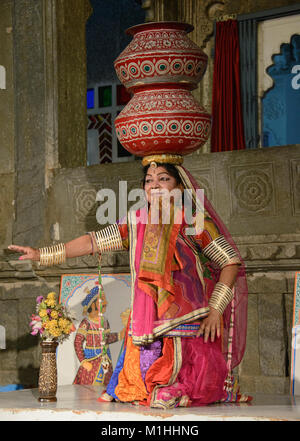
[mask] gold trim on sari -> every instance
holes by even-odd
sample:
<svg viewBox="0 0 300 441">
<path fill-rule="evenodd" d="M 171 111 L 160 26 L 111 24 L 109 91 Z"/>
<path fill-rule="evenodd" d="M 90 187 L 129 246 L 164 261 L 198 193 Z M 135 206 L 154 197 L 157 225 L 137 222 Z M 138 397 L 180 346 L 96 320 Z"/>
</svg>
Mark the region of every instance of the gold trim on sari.
<svg viewBox="0 0 300 441">
<path fill-rule="evenodd" d="M 209 311 L 209 307 L 207 306 L 194 311 L 190 313 L 176 319 L 171 320 L 166 323 L 159 326 L 153 329 L 153 334 L 146 334 L 142 336 L 132 336 L 132 340 L 134 344 L 139 346 L 149 344 L 154 342 L 157 338 L 162 336 L 168 332 L 175 328 L 179 325 L 185 323 L 189 323 L 194 321 L 198 319 L 201 319 L 208 315 Z"/>
</svg>

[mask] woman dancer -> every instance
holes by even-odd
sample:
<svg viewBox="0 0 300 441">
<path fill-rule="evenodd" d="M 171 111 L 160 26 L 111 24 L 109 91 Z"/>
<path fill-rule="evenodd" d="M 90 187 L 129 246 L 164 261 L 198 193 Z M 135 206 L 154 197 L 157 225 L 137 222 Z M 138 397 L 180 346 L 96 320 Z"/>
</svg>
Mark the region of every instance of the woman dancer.
<svg viewBox="0 0 300 441">
<path fill-rule="evenodd" d="M 20 259 L 29 259 L 49 264 L 61 262 L 68 258 L 94 253 L 95 249 L 100 253 L 107 251 L 125 249 L 129 250 L 132 281 L 131 313 L 128 323 L 123 350 L 106 391 L 98 400 L 107 401 L 136 402 L 154 407 L 194 406 L 223 401 L 245 401 L 249 398 L 241 394 L 233 385 L 232 370 L 241 360 L 245 347 L 247 303 L 247 290 L 243 262 L 231 238 L 207 200 L 198 201 L 196 192 L 197 186 L 192 177 L 182 166 L 156 162 L 149 160 L 144 170 L 144 188 L 148 206 L 128 213 L 127 222 L 114 224 L 98 232 L 93 232 L 56 247 L 38 249 L 10 245 L 11 250 L 23 253 Z M 194 211 L 201 204 L 204 217 L 203 229 L 191 235 L 187 233 L 189 227 L 180 204 L 171 203 L 169 223 L 162 222 L 165 195 L 176 189 L 182 192 L 188 188 L 192 193 L 192 204 Z M 154 202 L 158 208 L 158 221 L 151 224 Z"/>
</svg>

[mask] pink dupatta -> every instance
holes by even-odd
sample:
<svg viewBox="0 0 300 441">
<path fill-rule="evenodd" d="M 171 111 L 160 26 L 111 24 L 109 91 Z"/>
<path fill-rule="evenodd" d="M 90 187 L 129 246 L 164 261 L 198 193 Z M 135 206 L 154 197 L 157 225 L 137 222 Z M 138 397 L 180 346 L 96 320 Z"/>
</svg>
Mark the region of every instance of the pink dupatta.
<svg viewBox="0 0 300 441">
<path fill-rule="evenodd" d="M 223 331 L 223 353 L 230 366 L 231 370 L 240 363 L 244 354 L 246 344 L 247 320 L 248 288 L 246 278 L 245 265 L 239 251 L 228 230 L 215 211 L 208 199 L 204 196 L 204 208 L 209 214 L 209 215 L 227 241 L 235 250 L 241 262 L 234 289 L 234 299 L 232 303 L 228 305 L 224 312 L 223 317 L 224 328 Z M 184 187 L 194 190 L 200 189 L 200 188 L 193 176 L 183 166 L 176 166 L 182 180 Z M 210 296 L 219 277 L 220 270 L 212 265 L 210 269 L 213 281 L 209 281 Z M 193 196 L 196 197 L 196 192 Z"/>
</svg>

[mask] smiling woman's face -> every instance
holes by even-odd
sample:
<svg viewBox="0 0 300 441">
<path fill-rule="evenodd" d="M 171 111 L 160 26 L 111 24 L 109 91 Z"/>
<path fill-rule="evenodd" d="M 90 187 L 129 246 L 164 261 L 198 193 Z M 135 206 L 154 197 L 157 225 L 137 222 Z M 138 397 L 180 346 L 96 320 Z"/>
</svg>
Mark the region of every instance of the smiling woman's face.
<svg viewBox="0 0 300 441">
<path fill-rule="evenodd" d="M 151 193 L 158 194 L 167 190 L 170 191 L 174 189 L 179 187 L 175 178 L 175 177 L 171 176 L 164 167 L 158 166 L 157 168 L 153 167 L 149 167 L 146 175 L 145 180 L 144 188 L 148 202 L 150 202 L 151 198 Z"/>
</svg>

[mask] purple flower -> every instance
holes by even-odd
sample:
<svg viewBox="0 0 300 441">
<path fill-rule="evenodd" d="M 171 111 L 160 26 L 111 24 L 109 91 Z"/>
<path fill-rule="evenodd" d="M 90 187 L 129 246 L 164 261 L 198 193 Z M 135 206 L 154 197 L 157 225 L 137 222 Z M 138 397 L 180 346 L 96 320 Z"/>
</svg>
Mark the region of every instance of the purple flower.
<svg viewBox="0 0 300 441">
<path fill-rule="evenodd" d="M 43 300 L 43 296 L 39 296 L 36 298 L 36 301 L 39 305 Z"/>
</svg>

